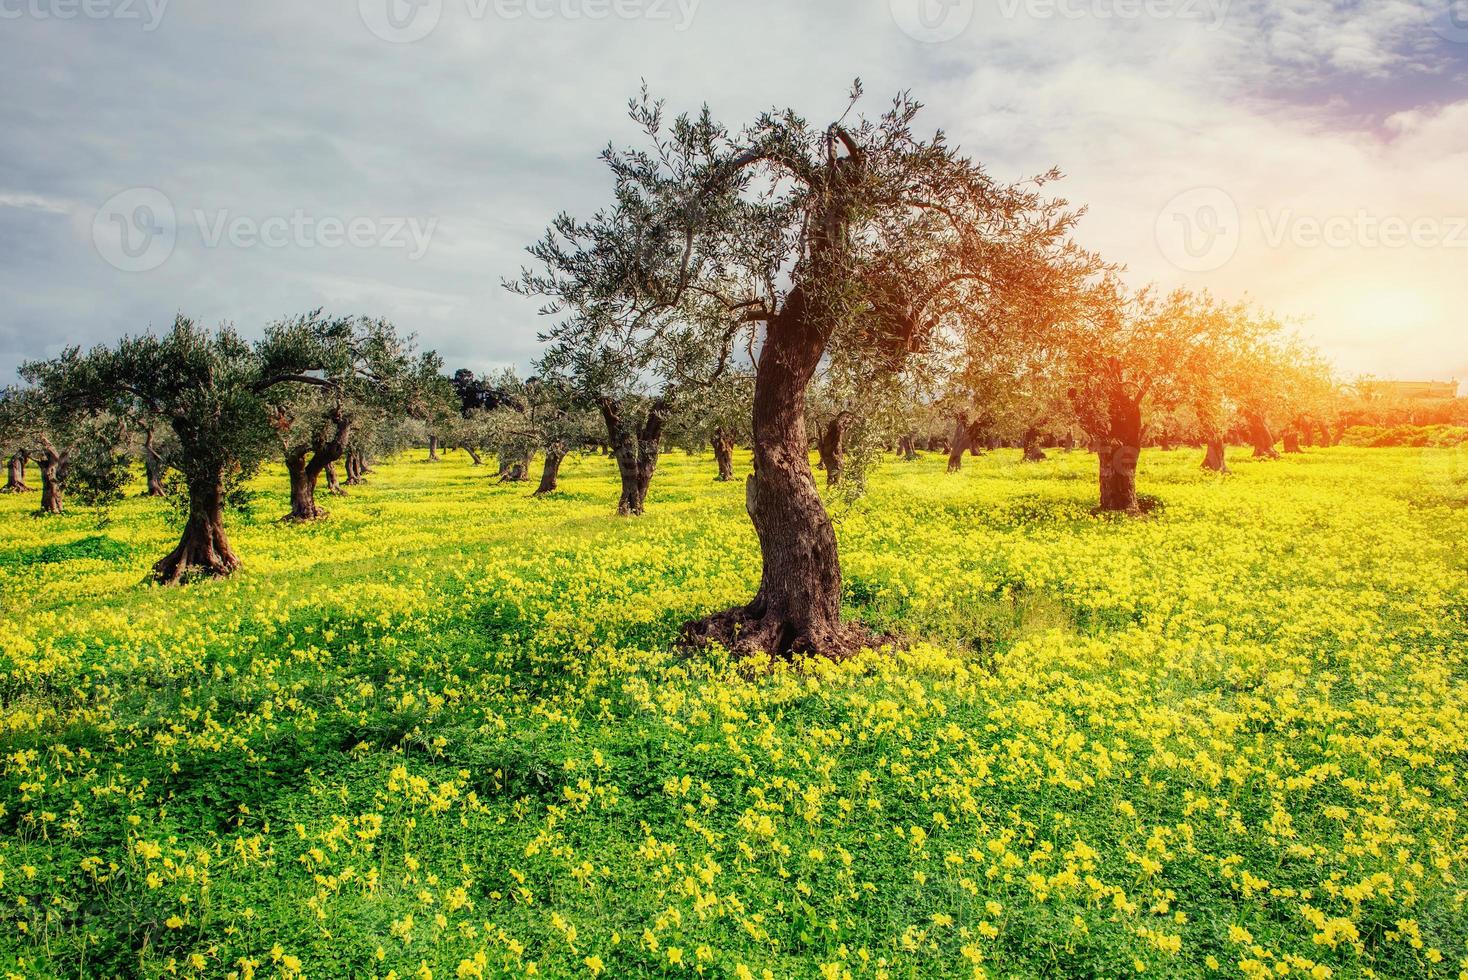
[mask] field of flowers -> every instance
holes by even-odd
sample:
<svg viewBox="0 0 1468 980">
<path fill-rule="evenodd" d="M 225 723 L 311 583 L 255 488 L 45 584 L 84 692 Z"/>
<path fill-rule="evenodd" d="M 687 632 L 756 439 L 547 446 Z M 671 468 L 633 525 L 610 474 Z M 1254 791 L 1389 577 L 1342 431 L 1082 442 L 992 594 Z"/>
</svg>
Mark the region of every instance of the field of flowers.
<svg viewBox="0 0 1468 980">
<path fill-rule="evenodd" d="M 541 501 L 460 459 L 392 462 L 314 525 L 288 525 L 282 474 L 264 473 L 252 513 L 234 516 L 231 537 L 246 567 L 235 579 L 165 590 L 139 583 L 176 534 L 166 505 L 134 496 L 108 513 L 34 519 L 35 497 L 0 497 L 0 755 L 0 972 L 15 976 L 440 977 L 550 976 L 774 978 L 1199 976 L 1468 977 L 1468 456 L 1460 449 L 1340 449 L 1264 463 L 1235 459 L 1233 478 L 1204 476 L 1194 451 L 1146 454 L 1139 484 L 1160 504 L 1146 520 L 1093 519 L 1094 458 L 1079 452 L 1029 466 L 1001 450 L 946 476 L 941 457 L 882 466 L 865 501 L 837 508 L 850 611 L 910 642 L 844 663 L 767 663 L 668 652 L 681 620 L 748 598 L 759 570 L 740 483 L 714 483 L 712 460 L 669 455 L 655 479 L 645 519 L 614 519 L 614 467 L 598 457 L 568 459 L 559 495 Z"/>
</svg>

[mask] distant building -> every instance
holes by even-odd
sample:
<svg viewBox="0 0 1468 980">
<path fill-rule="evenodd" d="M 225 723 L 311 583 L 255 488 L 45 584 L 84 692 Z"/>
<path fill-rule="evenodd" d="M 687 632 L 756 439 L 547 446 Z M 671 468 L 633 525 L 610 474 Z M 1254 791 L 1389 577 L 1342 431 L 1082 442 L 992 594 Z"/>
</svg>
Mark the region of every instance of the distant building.
<svg viewBox="0 0 1468 980">
<path fill-rule="evenodd" d="M 1359 383 L 1360 393 L 1365 399 L 1373 401 L 1432 401 L 1451 400 L 1457 397 L 1459 384 L 1456 380 L 1444 382 L 1435 381 L 1372 380 Z"/>
</svg>

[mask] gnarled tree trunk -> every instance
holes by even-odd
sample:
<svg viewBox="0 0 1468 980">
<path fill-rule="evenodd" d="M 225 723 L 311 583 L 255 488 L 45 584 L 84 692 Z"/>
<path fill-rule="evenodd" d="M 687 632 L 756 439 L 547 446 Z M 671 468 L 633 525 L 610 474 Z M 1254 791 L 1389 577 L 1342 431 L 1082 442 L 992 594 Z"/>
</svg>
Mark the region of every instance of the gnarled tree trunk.
<svg viewBox="0 0 1468 980">
<path fill-rule="evenodd" d="M 1300 442 L 1300 438 L 1297 431 L 1293 429 L 1288 429 L 1283 436 L 1283 452 L 1297 454 L 1303 452 Z"/>
<path fill-rule="evenodd" d="M 347 475 L 346 485 L 362 485 L 365 481 L 364 477 L 365 467 L 362 453 L 356 449 L 347 453 L 344 464 Z"/>
<path fill-rule="evenodd" d="M 825 428 L 818 442 L 819 459 L 826 474 L 828 487 L 840 483 L 843 473 L 845 454 L 845 435 L 856 420 L 855 414 L 843 409 L 833 417 Z"/>
<path fill-rule="evenodd" d="M 956 419 L 954 435 L 949 451 L 947 466 L 947 472 L 951 473 L 961 471 L 963 455 L 970 447 L 970 423 L 965 415 L 960 414 Z"/>
<path fill-rule="evenodd" d="M 287 471 L 290 478 L 291 500 L 290 520 L 307 521 L 328 516 L 316 503 L 315 491 L 321 476 L 335 461 L 344 455 L 353 419 L 338 408 L 331 417 L 329 435 L 318 433 L 311 443 L 288 448 L 285 459 Z M 339 492 L 333 473 L 328 483 L 334 491 Z"/>
<path fill-rule="evenodd" d="M 1255 459 L 1278 459 L 1280 455 L 1274 448 L 1274 437 L 1265 419 L 1259 415 L 1250 415 L 1247 420 L 1249 425 L 1250 439 L 1253 446 L 1253 454 Z"/>
<path fill-rule="evenodd" d="M 640 427 L 623 418 L 623 405 L 617 399 L 599 398 L 598 405 L 606 426 L 611 447 L 620 474 L 621 488 L 617 509 L 618 516 L 641 516 L 644 512 L 646 495 L 659 458 L 662 429 L 671 410 L 671 403 L 665 398 L 655 399 Z"/>
<path fill-rule="evenodd" d="M 312 473 L 309 464 L 309 447 L 301 447 L 286 456 L 285 462 L 290 484 L 290 508 L 289 519 L 297 521 L 311 521 L 326 515 L 318 506 L 315 501 L 315 486 L 317 479 L 317 473 Z"/>
<path fill-rule="evenodd" d="M 856 651 L 867 634 L 841 622 L 841 573 L 834 530 L 816 487 L 810 465 L 803 412 L 806 389 L 824 351 L 824 333 L 808 314 L 802 293 L 793 289 L 782 312 L 771 321 L 760 356 L 754 396 L 754 471 L 746 480 L 746 505 L 760 544 L 763 566 L 759 590 L 749 604 L 686 624 L 682 633 L 687 643 L 717 642 L 736 652 L 764 651 L 776 655 L 810 652 L 839 656 Z"/>
<path fill-rule="evenodd" d="M 157 450 L 154 443 L 154 434 L 151 428 L 145 432 L 144 443 L 144 463 L 147 487 L 146 495 L 154 497 L 165 497 L 166 493 L 162 481 L 167 468 L 161 455 Z"/>
<path fill-rule="evenodd" d="M 567 451 L 565 444 L 557 441 L 546 448 L 541 478 L 538 486 L 533 495 L 541 496 L 554 492 L 558 487 L 558 479 L 559 469 Z"/>
<path fill-rule="evenodd" d="M 1226 459 L 1225 443 L 1223 437 L 1215 436 L 1208 439 L 1203 468 L 1221 474 L 1226 474 L 1230 472 Z"/>
<path fill-rule="evenodd" d="M 1 492 L 10 493 L 22 493 L 29 492 L 31 488 L 25 483 L 25 467 L 29 458 L 28 454 L 23 451 L 12 454 L 9 458 L 7 465 L 7 483 Z"/>
<path fill-rule="evenodd" d="M 1098 454 L 1100 497 L 1099 512 L 1140 513 L 1140 507 L 1136 492 L 1136 470 L 1140 452 L 1140 447 L 1114 443 L 1102 447 Z"/>
<path fill-rule="evenodd" d="M 437 435 L 431 434 L 428 437 L 428 452 L 427 461 L 438 462 L 440 458 L 438 451 L 439 440 Z"/>
<path fill-rule="evenodd" d="M 471 458 L 471 465 L 476 466 L 482 465 L 482 459 L 480 455 L 473 446 L 465 444 L 463 447 Z"/>
<path fill-rule="evenodd" d="M 328 490 L 331 494 L 341 496 L 347 495 L 347 491 L 342 487 L 338 481 L 336 467 L 334 462 L 329 462 L 324 468 L 323 472 L 326 479 Z"/>
<path fill-rule="evenodd" d="M 41 474 L 42 484 L 41 492 L 40 513 L 51 515 L 60 515 L 64 513 L 63 500 L 64 484 L 69 466 L 69 458 L 67 453 L 54 450 L 47 446 L 36 460 Z"/>
<path fill-rule="evenodd" d="M 1119 389 L 1113 389 L 1108 406 L 1108 431 L 1097 442 L 1100 502 L 1097 512 L 1140 513 L 1140 506 L 1136 491 L 1136 474 L 1143 436 L 1140 403 Z"/>
<path fill-rule="evenodd" d="M 237 569 L 240 563 L 230 546 L 225 533 L 223 521 L 224 487 L 223 472 L 195 473 L 188 479 L 189 514 L 179 545 L 167 556 L 154 565 L 154 578 L 162 584 L 175 584 L 192 574 L 218 576 L 227 576 Z"/>
<path fill-rule="evenodd" d="M 1040 433 L 1036 427 L 1031 426 L 1026 430 L 1023 440 L 1023 461 L 1028 462 L 1034 462 L 1045 461 L 1048 457 L 1040 446 Z"/>
<path fill-rule="evenodd" d="M 916 448 L 916 436 L 912 432 L 899 437 L 897 451 L 899 456 L 906 461 L 914 461 L 918 459 L 918 454 Z"/>
<path fill-rule="evenodd" d="M 711 439 L 711 443 L 718 470 L 717 480 L 721 482 L 727 482 L 733 479 L 733 453 L 735 442 L 733 433 L 720 427 L 715 429 Z"/>
</svg>

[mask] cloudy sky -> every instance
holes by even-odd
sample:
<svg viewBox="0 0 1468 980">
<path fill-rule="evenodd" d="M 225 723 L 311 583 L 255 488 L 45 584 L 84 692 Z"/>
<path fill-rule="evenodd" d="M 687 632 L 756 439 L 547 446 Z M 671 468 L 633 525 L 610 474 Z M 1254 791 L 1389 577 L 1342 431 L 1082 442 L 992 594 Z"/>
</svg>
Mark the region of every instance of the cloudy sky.
<svg viewBox="0 0 1468 980">
<path fill-rule="evenodd" d="M 450 366 L 528 365 L 537 350 L 534 306 L 499 287 L 556 210 L 586 211 L 605 199 L 598 149 L 635 136 L 623 110 L 642 79 L 675 110 L 707 104 L 734 127 L 765 107 L 790 105 L 817 121 L 839 112 L 853 76 L 863 78 L 873 110 L 902 88 L 926 102 L 927 127 L 941 128 L 998 176 L 1017 179 L 1058 165 L 1067 175 L 1062 194 L 1089 207 L 1080 236 L 1143 281 L 1193 285 L 1252 299 L 1294 318 L 1345 374 L 1468 379 L 1468 0 L 475 0 L 263 0 L 234 4 L 181 0 L 0 0 L 0 378 L 24 360 L 170 323 L 176 312 L 254 332 L 271 319 L 312 308 L 385 315 L 443 352 Z"/>
</svg>

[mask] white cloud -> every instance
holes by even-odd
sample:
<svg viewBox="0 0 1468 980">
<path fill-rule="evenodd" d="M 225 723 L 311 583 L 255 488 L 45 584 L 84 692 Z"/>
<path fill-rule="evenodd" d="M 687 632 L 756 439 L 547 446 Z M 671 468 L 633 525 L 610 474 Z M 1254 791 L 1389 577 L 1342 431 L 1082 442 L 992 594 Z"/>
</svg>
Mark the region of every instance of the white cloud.
<svg viewBox="0 0 1468 980">
<path fill-rule="evenodd" d="M 352 0 L 312 5 L 273 0 L 243 6 L 170 6 L 158 29 L 144 34 L 117 23 L 10 22 L 0 44 L 13 89 L 0 107 L 0 173 L 0 236 L 19 245 L 0 273 L 0 373 L 64 340 L 91 342 L 169 321 L 177 309 L 254 330 L 271 318 L 319 305 L 389 316 L 444 351 L 451 366 L 529 359 L 535 348 L 535 307 L 498 287 L 523 261 L 523 248 L 559 209 L 585 212 L 605 199 L 606 179 L 595 155 L 608 142 L 636 138 L 623 109 L 643 78 L 679 111 L 706 102 L 733 124 L 773 105 L 791 105 L 817 119 L 839 112 L 851 77 L 862 74 L 874 108 L 905 87 L 927 103 L 926 125 L 944 128 L 999 176 L 1019 177 L 1059 164 L 1069 175 L 1060 193 L 1091 208 L 1081 234 L 1142 279 L 1189 281 L 1314 318 L 1312 331 L 1348 370 L 1426 374 L 1468 360 L 1457 311 L 1468 307 L 1462 251 L 1269 247 L 1255 212 L 1323 217 L 1352 212 L 1446 218 L 1460 208 L 1468 103 L 1442 105 L 1468 54 L 1431 33 L 1424 5 L 1406 0 L 1351 3 L 1232 1 L 1218 20 L 1175 15 L 1117 15 L 1113 0 L 1066 0 L 1064 17 L 1042 2 L 975 3 L 973 22 L 949 42 L 925 45 L 899 30 L 886 0 L 818 0 L 802 3 L 701 0 L 686 30 L 652 19 L 501 19 L 477 0 L 445 0 L 437 27 L 417 44 L 389 44 L 371 35 Z M 155 272 L 128 276 L 103 263 L 89 241 L 92 209 L 127 187 L 159 187 L 184 217 L 196 209 L 262 217 L 302 210 L 316 217 L 391 216 L 439 222 L 422 260 L 360 249 L 207 249 L 182 226 L 174 254 Z M 1179 190 L 1222 187 L 1247 218 L 1234 259 L 1208 274 L 1187 274 L 1167 263 L 1153 235 L 1158 209 Z"/>
</svg>

